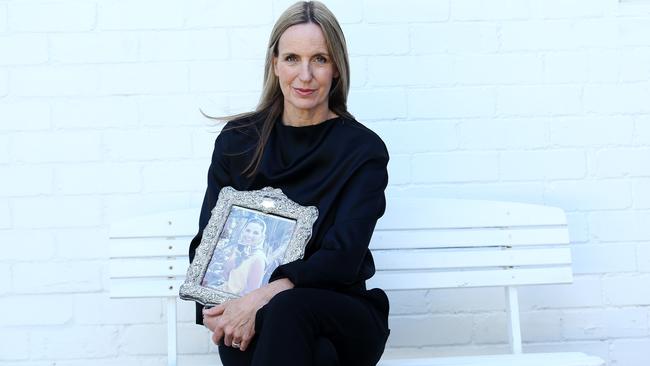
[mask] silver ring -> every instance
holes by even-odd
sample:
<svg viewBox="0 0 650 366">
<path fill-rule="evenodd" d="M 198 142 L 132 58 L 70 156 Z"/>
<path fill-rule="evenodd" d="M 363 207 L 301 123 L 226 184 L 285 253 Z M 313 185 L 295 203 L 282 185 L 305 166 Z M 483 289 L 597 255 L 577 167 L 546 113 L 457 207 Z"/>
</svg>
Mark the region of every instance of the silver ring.
<svg viewBox="0 0 650 366">
<path fill-rule="evenodd" d="M 234 342 L 235 341 L 231 342 L 231 345 L 236 348 L 239 348 L 240 347 L 240 343 Z"/>
</svg>

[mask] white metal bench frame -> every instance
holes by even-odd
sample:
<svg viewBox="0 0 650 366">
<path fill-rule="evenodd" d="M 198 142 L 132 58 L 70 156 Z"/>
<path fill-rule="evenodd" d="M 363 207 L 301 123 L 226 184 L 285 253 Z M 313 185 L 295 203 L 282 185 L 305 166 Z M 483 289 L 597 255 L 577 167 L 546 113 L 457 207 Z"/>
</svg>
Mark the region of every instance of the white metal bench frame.
<svg viewBox="0 0 650 366">
<path fill-rule="evenodd" d="M 535 205 L 506 202 L 448 199 L 389 199 L 385 216 L 379 221 L 371 243 L 378 273 L 368 282 L 368 287 L 378 287 L 388 290 L 401 290 L 501 286 L 505 288 L 511 354 L 467 357 L 383 360 L 380 366 L 407 365 L 511 365 L 598 366 L 603 364 L 602 359 L 578 353 L 523 354 L 517 286 L 540 284 L 571 283 L 572 277 L 568 231 L 564 212 L 557 208 Z M 177 365 L 176 298 L 188 265 L 187 247 L 196 230 L 198 209 L 159 213 L 117 223 L 110 228 L 110 269 L 111 297 L 167 297 L 168 317 L 168 366 Z"/>
</svg>

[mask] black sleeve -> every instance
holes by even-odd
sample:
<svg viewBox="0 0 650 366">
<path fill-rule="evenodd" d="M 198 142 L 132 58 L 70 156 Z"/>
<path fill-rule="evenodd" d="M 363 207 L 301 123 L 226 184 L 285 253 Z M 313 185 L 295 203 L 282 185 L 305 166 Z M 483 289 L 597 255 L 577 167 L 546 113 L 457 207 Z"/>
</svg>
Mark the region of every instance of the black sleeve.
<svg viewBox="0 0 650 366">
<path fill-rule="evenodd" d="M 374 267 L 367 273 L 363 273 L 362 268 L 365 258 L 369 253 L 368 246 L 377 221 L 383 214 L 385 209 L 385 197 L 384 193 L 388 180 L 387 167 L 388 157 L 387 153 L 368 160 L 355 170 L 344 187 L 339 199 L 340 203 L 336 211 L 336 217 L 334 223 L 325 234 L 318 250 L 305 260 L 298 260 L 278 267 L 271 276 L 270 281 L 281 278 L 289 278 L 296 287 L 311 287 L 337 289 L 352 285 L 368 278 L 374 274 Z"/>
<path fill-rule="evenodd" d="M 226 138 L 222 132 L 216 138 L 210 166 L 209 167 L 207 177 L 207 187 L 203 201 L 199 221 L 199 228 L 198 232 L 191 242 L 189 249 L 189 253 L 190 263 L 194 258 L 196 249 L 199 245 L 201 241 L 204 228 L 206 227 L 211 215 L 211 210 L 215 207 L 219 193 L 222 187 L 230 185 L 229 168 L 224 155 Z M 196 302 L 196 323 L 202 326 L 202 305 Z"/>
</svg>

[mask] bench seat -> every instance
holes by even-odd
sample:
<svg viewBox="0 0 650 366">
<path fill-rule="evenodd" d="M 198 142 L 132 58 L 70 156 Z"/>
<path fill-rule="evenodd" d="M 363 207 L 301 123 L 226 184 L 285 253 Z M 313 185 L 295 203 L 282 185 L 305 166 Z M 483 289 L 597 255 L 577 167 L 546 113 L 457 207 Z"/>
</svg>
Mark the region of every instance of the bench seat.
<svg viewBox="0 0 650 366">
<path fill-rule="evenodd" d="M 564 352 L 560 353 L 539 353 L 517 354 L 489 355 L 453 357 L 408 358 L 382 359 L 377 366 L 600 366 L 603 362 L 600 358 L 586 355 L 578 352 Z"/>
</svg>

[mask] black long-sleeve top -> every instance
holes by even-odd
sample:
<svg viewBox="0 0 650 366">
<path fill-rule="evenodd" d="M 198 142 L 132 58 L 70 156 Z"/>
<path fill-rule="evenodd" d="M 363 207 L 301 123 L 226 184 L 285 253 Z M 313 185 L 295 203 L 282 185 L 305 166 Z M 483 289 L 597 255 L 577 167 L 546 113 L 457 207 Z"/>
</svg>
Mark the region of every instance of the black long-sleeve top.
<svg viewBox="0 0 650 366">
<path fill-rule="evenodd" d="M 370 302 L 386 319 L 388 315 L 388 301 L 384 292 L 378 289 L 366 290 L 365 281 L 375 273 L 374 263 L 368 245 L 377 220 L 383 215 L 385 208 L 384 191 L 388 183 L 387 164 L 389 157 L 384 143 L 376 134 L 355 120 L 337 117 L 315 125 L 299 127 L 286 126 L 278 118 L 267 142 L 257 174 L 251 179 L 241 173 L 250 162 L 258 137 L 255 127 L 232 128 L 249 121 L 230 121 L 216 138 L 211 163 L 208 171 L 207 188 L 203 202 L 199 222 L 199 231 L 190 243 L 189 254 L 191 261 L 200 242 L 221 188 L 228 185 L 238 190 L 256 190 L 268 186 L 279 188 L 292 200 L 302 205 L 315 205 L 320 213 L 313 227 L 312 236 L 306 247 L 304 258 L 278 267 L 271 275 L 270 281 L 286 277 L 297 287 L 309 287 L 330 289 L 358 296 Z M 201 306 L 197 304 L 196 323 L 202 324 Z"/>
</svg>

